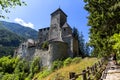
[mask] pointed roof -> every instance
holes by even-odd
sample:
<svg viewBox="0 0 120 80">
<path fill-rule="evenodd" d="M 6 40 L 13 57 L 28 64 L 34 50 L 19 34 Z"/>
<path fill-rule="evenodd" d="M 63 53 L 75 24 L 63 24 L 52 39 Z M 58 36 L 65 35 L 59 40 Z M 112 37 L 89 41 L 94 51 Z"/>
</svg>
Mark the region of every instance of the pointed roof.
<svg viewBox="0 0 120 80">
<path fill-rule="evenodd" d="M 61 8 L 58 8 L 57 10 L 50 14 L 52 15 L 56 14 L 58 12 L 62 12 L 67 18 L 67 16 Z"/>
<path fill-rule="evenodd" d="M 61 27 L 63 28 L 67 28 L 68 27 L 72 29 L 68 23 L 66 21 L 65 24 Z"/>
</svg>

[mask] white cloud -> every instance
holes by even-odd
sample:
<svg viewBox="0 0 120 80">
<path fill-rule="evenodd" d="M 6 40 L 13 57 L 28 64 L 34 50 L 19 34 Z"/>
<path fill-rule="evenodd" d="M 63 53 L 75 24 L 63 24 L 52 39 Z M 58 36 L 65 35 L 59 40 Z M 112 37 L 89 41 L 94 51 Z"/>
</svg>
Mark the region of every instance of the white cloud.
<svg viewBox="0 0 120 80">
<path fill-rule="evenodd" d="M 15 22 L 20 24 L 26 27 L 34 28 L 34 24 L 33 24 L 30 22 L 26 22 L 20 18 L 17 18 L 13 20 L 15 21 Z"/>
</svg>

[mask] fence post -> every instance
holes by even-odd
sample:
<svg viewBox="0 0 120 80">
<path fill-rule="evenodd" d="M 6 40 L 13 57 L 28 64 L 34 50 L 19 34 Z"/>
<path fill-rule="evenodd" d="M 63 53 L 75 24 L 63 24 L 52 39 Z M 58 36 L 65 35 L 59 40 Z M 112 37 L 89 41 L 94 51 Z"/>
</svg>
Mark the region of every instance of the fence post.
<svg viewBox="0 0 120 80">
<path fill-rule="evenodd" d="M 69 72 L 69 79 L 71 80 L 75 80 L 75 72 Z"/>
<path fill-rule="evenodd" d="M 95 70 L 97 73 L 97 63 L 95 63 Z"/>
<path fill-rule="evenodd" d="M 83 80 L 87 80 L 86 74 L 86 70 L 83 70 L 82 72 L 83 76 Z"/>
<path fill-rule="evenodd" d="M 93 69 L 91 69 L 92 71 L 93 76 L 95 73 L 94 64 L 91 68 Z"/>
<path fill-rule="evenodd" d="M 101 67 L 101 65 L 100 61 L 98 61 L 99 67 Z"/>
<path fill-rule="evenodd" d="M 88 76 L 87 80 L 90 80 L 90 67 L 87 67 Z"/>
</svg>

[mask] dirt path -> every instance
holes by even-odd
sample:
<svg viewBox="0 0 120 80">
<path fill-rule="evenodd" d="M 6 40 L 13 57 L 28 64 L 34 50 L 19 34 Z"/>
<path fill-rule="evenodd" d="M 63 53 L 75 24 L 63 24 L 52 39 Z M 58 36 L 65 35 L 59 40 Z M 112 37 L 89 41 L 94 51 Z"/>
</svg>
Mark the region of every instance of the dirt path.
<svg viewBox="0 0 120 80">
<path fill-rule="evenodd" d="M 107 66 L 106 70 L 103 74 L 104 76 L 103 80 L 120 80 L 120 66 L 119 65 L 115 65 L 113 61 L 110 61 Z"/>
</svg>

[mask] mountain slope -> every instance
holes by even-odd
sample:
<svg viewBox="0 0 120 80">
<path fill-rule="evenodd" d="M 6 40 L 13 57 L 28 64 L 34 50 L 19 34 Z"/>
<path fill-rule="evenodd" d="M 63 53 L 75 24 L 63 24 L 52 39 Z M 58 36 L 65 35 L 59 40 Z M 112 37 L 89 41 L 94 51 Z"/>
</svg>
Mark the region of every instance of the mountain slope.
<svg viewBox="0 0 120 80">
<path fill-rule="evenodd" d="M 26 39 L 30 38 L 33 39 L 37 39 L 38 35 L 38 32 L 36 30 L 26 27 L 23 26 L 19 24 L 15 23 L 6 22 L 4 21 L 0 21 L 0 25 L 1 23 L 4 27 L 12 32 L 16 33 L 16 34 L 25 38 Z"/>
<path fill-rule="evenodd" d="M 10 55 L 12 56 L 14 53 L 14 49 L 18 47 L 20 43 L 24 41 L 29 38 L 36 39 L 37 39 L 37 33 L 38 35 L 37 31 L 34 30 L 30 28 L 27 28 L 18 24 L 14 23 L 4 22 L 5 21 L 0 21 L 0 57 Z"/>
<path fill-rule="evenodd" d="M 24 40 L 26 40 L 22 37 L 18 36 L 18 35 L 11 32 L 3 27 L 0 26 L 0 57 L 10 55 L 12 56 L 14 52 L 14 49 L 19 46 L 20 43 Z"/>
</svg>

